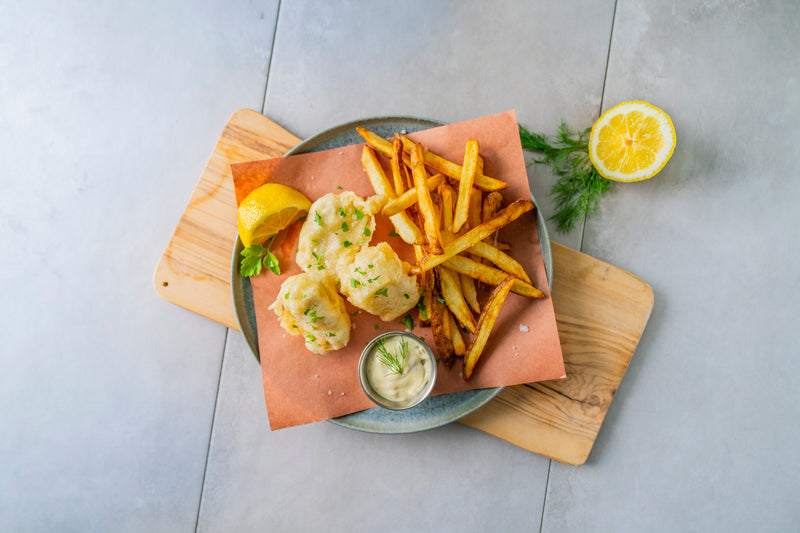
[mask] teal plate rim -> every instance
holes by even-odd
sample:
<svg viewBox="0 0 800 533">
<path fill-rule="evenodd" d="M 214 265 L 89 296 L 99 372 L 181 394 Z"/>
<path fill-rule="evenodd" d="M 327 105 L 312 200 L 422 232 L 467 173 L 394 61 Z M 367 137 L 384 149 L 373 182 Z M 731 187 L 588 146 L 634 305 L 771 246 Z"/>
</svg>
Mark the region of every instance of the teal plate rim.
<svg viewBox="0 0 800 533">
<path fill-rule="evenodd" d="M 483 406 L 498 394 L 503 387 L 472 390 L 432 396 L 413 408 L 401 411 L 394 411 L 376 407 L 328 420 L 333 424 L 360 431 L 384 434 L 402 434 L 432 429 L 453 422 Z M 410 133 L 447 124 L 440 121 L 409 116 L 380 116 L 351 121 L 325 130 L 306 139 L 287 152 L 286 156 L 326 150 L 363 142 L 362 138 L 356 131 L 356 126 L 362 126 L 384 137 L 392 137 L 395 132 Z M 260 362 L 255 311 L 250 280 L 239 275 L 238 262 L 243 246 L 237 234 L 231 261 L 231 292 L 238 324 L 256 360 Z M 532 194 L 531 199 L 536 206 L 536 222 L 548 283 L 552 287 L 552 253 L 544 218 Z"/>
</svg>

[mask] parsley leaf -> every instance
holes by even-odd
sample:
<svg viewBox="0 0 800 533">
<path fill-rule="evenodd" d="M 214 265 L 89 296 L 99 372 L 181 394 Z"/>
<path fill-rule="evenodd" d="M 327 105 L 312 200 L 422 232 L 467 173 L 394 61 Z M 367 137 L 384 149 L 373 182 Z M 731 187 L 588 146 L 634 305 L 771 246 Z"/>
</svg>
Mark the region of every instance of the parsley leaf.
<svg viewBox="0 0 800 533">
<path fill-rule="evenodd" d="M 392 230 L 389 234 L 389 236 L 394 237 L 398 237 L 399 235 L 400 234 L 395 231 L 396 230 Z"/>
<path fill-rule="evenodd" d="M 406 315 L 402 320 L 401 318 L 401 323 L 402 323 L 406 326 L 408 330 L 413 330 L 414 327 L 414 323 L 412 318 L 410 315 Z"/>
<path fill-rule="evenodd" d="M 249 277 L 258 276 L 261 272 L 264 265 L 275 274 L 279 275 L 281 274 L 278 258 L 269 250 L 275 238 L 274 234 L 266 247 L 259 244 L 253 244 L 241 251 L 242 259 L 240 263 L 240 274 L 244 277 Z"/>
<path fill-rule="evenodd" d="M 364 218 L 364 213 L 357 208 L 355 208 L 354 212 L 359 221 L 360 220 Z"/>
<path fill-rule="evenodd" d="M 388 289 L 389 288 L 385 287 L 384 288 L 378 289 L 374 294 L 375 297 L 380 296 L 388 297 Z"/>
<path fill-rule="evenodd" d="M 321 216 L 318 211 L 315 211 L 314 220 L 319 226 L 323 226 L 324 224 Z"/>
</svg>

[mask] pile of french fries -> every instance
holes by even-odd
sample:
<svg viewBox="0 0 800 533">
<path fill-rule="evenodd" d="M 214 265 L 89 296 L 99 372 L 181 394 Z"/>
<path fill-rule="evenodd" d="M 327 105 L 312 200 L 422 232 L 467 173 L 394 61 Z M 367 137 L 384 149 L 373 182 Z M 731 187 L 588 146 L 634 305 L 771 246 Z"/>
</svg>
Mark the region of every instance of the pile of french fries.
<svg viewBox="0 0 800 533">
<path fill-rule="evenodd" d="M 485 347 L 492 329 L 509 292 L 533 298 L 543 297 L 520 264 L 504 251 L 511 247 L 498 241 L 497 231 L 535 207 L 529 199 L 518 199 L 503 207 L 502 191 L 508 183 L 485 175 L 478 142 L 471 138 L 466 143 L 463 164 L 459 165 L 427 150 L 404 135 L 396 134 L 390 141 L 364 128 L 357 129 L 366 142 L 362 155 L 362 164 L 376 193 L 387 199 L 381 214 L 388 216 L 398 235 L 414 248 L 416 259 L 415 271 L 423 291 L 418 307 L 420 324 L 431 326 L 436 346 L 442 361 L 450 369 L 457 357 L 464 357 L 463 378 L 469 380 Z M 479 301 L 476 283 L 494 287 L 482 307 Z M 377 154 L 385 156 L 390 161 L 391 179 L 387 176 Z M 465 337 L 466 331 L 473 336 L 468 346 Z"/>
</svg>

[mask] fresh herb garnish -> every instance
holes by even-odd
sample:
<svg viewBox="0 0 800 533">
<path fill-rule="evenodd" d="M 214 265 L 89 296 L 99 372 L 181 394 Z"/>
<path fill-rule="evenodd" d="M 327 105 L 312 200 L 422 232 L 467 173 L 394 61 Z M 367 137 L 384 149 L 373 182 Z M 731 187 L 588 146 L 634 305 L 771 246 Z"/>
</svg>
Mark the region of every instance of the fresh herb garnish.
<svg viewBox="0 0 800 533">
<path fill-rule="evenodd" d="M 240 265 L 240 275 L 244 277 L 258 276 L 261 272 L 263 266 L 265 266 L 275 274 L 279 276 L 281 272 L 278 260 L 274 254 L 269 250 L 275 238 L 274 234 L 266 247 L 259 244 L 252 244 L 241 251 L 242 259 Z"/>
<path fill-rule="evenodd" d="M 388 289 L 389 288 L 385 287 L 384 288 L 378 289 L 374 294 L 375 297 L 380 296 L 388 297 Z"/>
<path fill-rule="evenodd" d="M 350 229 L 346 222 L 342 222 L 341 228 L 343 232 L 348 232 Z"/>
<path fill-rule="evenodd" d="M 427 310 L 422 299 L 420 299 L 416 305 L 416 309 L 419 311 L 421 320 L 426 321 L 428 320 Z"/>
<path fill-rule="evenodd" d="M 362 220 L 364 217 L 365 216 L 364 213 L 357 208 L 355 208 L 354 211 L 355 214 L 358 219 L 358 220 Z"/>
<path fill-rule="evenodd" d="M 357 288 L 359 286 L 363 285 L 362 283 L 354 278 L 351 278 L 351 285 L 353 288 Z"/>
<path fill-rule="evenodd" d="M 398 353 L 392 353 L 385 347 L 385 339 L 380 339 L 377 350 L 377 358 L 387 369 L 389 374 L 403 375 L 404 365 L 408 352 L 408 341 L 404 340 L 400 340 L 399 345 L 400 345 Z"/>
<path fill-rule="evenodd" d="M 314 220 L 319 226 L 323 226 L 324 224 L 321 216 L 318 211 L 315 211 Z"/>
<path fill-rule="evenodd" d="M 345 240 L 346 241 L 342 241 L 342 246 L 346 248 L 350 247 L 353 244 L 349 241 Z"/>
<path fill-rule="evenodd" d="M 341 217 L 346 217 L 347 213 L 347 212 L 343 207 L 339 207 L 339 209 L 338 211 Z"/>
<path fill-rule="evenodd" d="M 414 326 L 413 318 L 409 315 L 407 315 L 401 319 L 401 323 L 402 323 L 406 326 L 408 330 L 413 330 Z"/>
<path fill-rule="evenodd" d="M 367 237 L 371 236 L 371 230 L 367 227 L 365 227 L 363 233 L 364 236 Z"/>
<path fill-rule="evenodd" d="M 399 233 L 395 232 L 397 231 L 393 229 L 389 234 L 389 236 L 394 237 L 399 237 Z"/>
<path fill-rule="evenodd" d="M 597 209 L 599 197 L 613 188 L 613 182 L 602 177 L 591 163 L 588 150 L 591 127 L 580 133 L 573 134 L 562 120 L 555 139 L 549 139 L 544 135 L 531 132 L 519 124 L 519 131 L 522 149 L 542 154 L 542 158 L 533 162 L 550 165 L 558 178 L 550 193 L 555 201 L 557 212 L 549 218 L 556 224 L 558 232 L 567 233 L 573 229 L 576 223 Z"/>
</svg>

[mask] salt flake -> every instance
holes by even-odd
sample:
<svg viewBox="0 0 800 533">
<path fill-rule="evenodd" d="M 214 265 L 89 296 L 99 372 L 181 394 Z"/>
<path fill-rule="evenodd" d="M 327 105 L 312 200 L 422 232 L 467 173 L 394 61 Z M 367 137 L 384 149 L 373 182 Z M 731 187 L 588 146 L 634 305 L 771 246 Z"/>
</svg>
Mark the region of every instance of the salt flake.
<svg viewBox="0 0 800 533">
<path fill-rule="evenodd" d="M 529 332 L 530 330 L 531 329 L 527 326 L 522 324 L 520 324 L 519 328 L 521 332 Z"/>
</svg>

